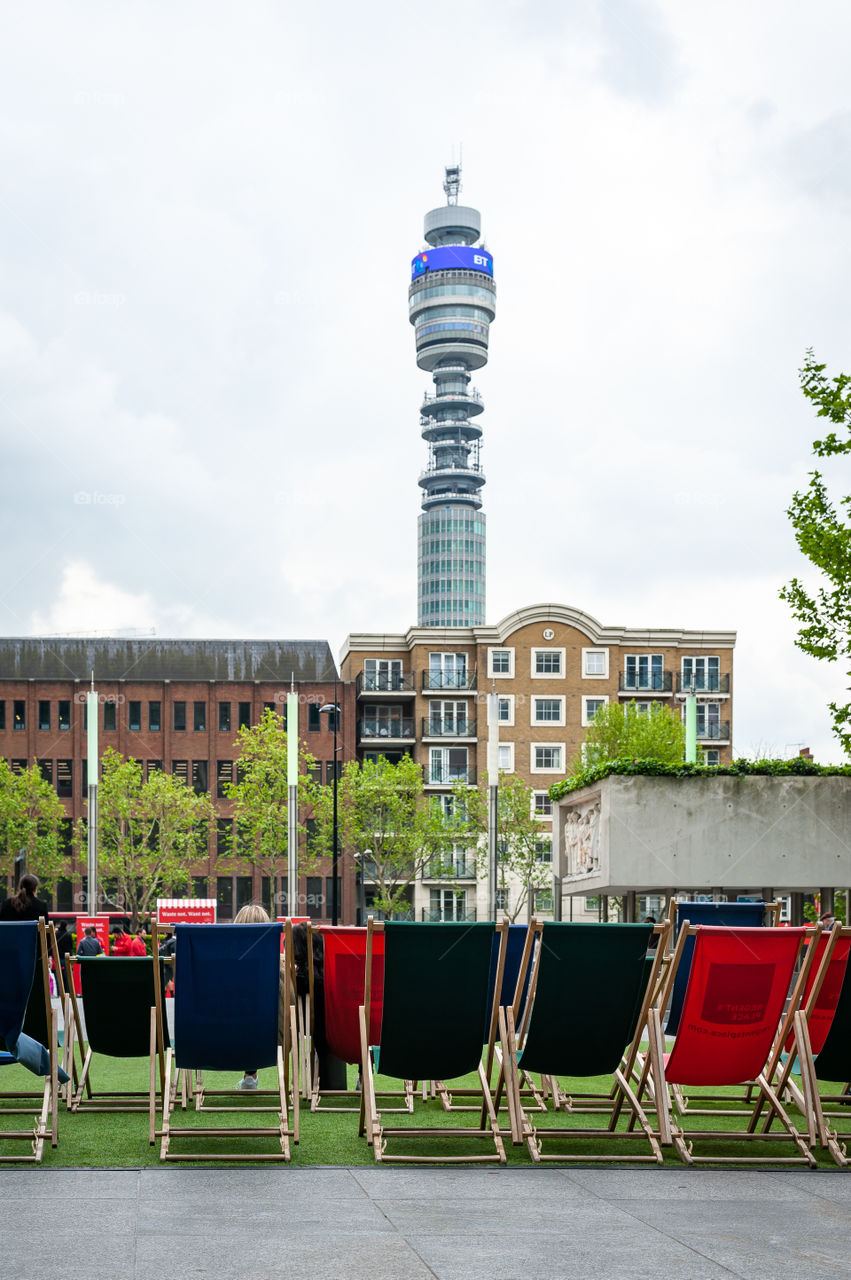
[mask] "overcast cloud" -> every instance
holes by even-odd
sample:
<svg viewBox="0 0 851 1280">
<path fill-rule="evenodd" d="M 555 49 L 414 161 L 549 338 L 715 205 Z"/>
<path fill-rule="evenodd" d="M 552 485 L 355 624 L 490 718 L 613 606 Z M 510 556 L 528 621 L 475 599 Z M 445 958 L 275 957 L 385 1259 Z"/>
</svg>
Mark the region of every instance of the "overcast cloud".
<svg viewBox="0 0 851 1280">
<path fill-rule="evenodd" d="M 822 759 L 838 759 L 825 703 L 843 696 L 843 673 L 798 654 L 779 586 L 805 571 L 783 510 L 806 477 L 816 425 L 795 374 L 809 344 L 835 371 L 851 369 L 848 293 L 851 119 L 848 61 L 851 14 L 840 3 L 632 1 L 401 5 L 149 4 L 45 3 L 9 11 L 0 59 L 0 420 L 4 457 L 2 633 L 155 628 L 159 635 L 328 637 L 336 653 L 348 630 L 401 631 L 416 621 L 417 476 L 425 461 L 417 404 L 430 382 L 416 367 L 406 297 L 410 259 L 422 247 L 422 214 L 442 201 L 442 168 L 463 141 L 464 201 L 480 208 L 499 290 L 489 365 L 475 377 L 484 399 L 489 621 L 538 600 L 576 605 L 609 625 L 737 629 L 735 751 L 790 754 L 806 743 Z M 838 492 L 848 492 L 847 468 L 833 468 Z"/>
</svg>

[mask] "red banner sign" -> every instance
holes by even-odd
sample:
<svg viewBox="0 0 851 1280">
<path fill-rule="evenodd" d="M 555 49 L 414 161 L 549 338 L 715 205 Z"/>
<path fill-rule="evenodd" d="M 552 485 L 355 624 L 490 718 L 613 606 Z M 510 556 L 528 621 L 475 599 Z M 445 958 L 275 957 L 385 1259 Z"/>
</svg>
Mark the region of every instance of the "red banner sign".
<svg viewBox="0 0 851 1280">
<path fill-rule="evenodd" d="M 216 899 L 157 899 L 157 921 L 159 925 L 182 923 L 211 924 L 216 923 Z"/>
</svg>

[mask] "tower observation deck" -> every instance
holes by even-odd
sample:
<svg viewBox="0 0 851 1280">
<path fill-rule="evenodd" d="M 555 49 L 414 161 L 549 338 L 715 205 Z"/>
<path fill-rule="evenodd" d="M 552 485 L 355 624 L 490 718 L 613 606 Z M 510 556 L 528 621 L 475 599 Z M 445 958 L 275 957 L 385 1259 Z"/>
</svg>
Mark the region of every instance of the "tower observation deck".
<svg viewBox="0 0 851 1280">
<path fill-rule="evenodd" d="M 487 364 L 489 326 L 496 315 L 492 257 L 482 245 L 480 212 L 458 204 L 461 166 L 447 167 L 444 188 L 448 203 L 425 214 L 424 233 L 428 248 L 413 258 L 409 300 L 410 321 L 415 330 L 417 365 L 432 374 L 435 392 L 425 394 L 420 411 L 421 434 L 428 445 L 428 462 L 419 479 L 423 499 L 418 532 L 418 625 L 444 627 L 481 625 L 485 620 L 485 524 L 481 492 L 485 479 L 480 462 L 481 427 L 477 420 L 484 407 L 478 391 L 470 386 L 471 372 Z"/>
</svg>

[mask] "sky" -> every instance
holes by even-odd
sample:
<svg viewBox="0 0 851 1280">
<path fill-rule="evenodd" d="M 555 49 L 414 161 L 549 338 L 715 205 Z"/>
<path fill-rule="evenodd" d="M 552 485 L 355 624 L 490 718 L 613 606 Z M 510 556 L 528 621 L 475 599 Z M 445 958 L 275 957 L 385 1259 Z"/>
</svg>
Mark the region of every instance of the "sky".
<svg viewBox="0 0 851 1280">
<path fill-rule="evenodd" d="M 796 377 L 808 346 L 835 372 L 851 371 L 848 216 L 851 205 L 851 11 L 837 1 L 613 0 L 473 0 L 466 5 L 223 3 L 44 3 L 9 10 L 0 58 L 0 418 L 3 481 L 0 634 L 155 633 L 160 636 L 328 638 L 336 654 L 349 631 L 399 632 L 416 623 L 417 475 L 427 462 L 417 408 L 431 381 L 416 365 L 406 293 L 426 211 L 443 203 L 443 165 L 463 158 L 463 202 L 480 209 L 499 291 L 488 365 L 473 377 L 484 398 L 489 623 L 545 600 L 578 607 L 607 625 L 736 630 L 734 753 L 841 759 L 826 704 L 845 700 L 843 670 L 800 654 L 780 587 L 794 575 L 815 585 L 784 511 L 806 482 L 819 425 Z M 821 465 L 834 494 L 848 493 L 847 464 Z"/>
</svg>

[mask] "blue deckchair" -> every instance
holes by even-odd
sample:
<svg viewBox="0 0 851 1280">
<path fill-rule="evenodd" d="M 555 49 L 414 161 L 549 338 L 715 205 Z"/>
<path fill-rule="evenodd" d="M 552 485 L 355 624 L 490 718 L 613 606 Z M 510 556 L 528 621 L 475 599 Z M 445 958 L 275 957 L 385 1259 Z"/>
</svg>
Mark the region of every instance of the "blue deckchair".
<svg viewBox="0 0 851 1280">
<path fill-rule="evenodd" d="M 167 1049 L 160 1156 L 162 1160 L 290 1160 L 290 1136 L 298 1143 L 298 1073 L 295 1011 L 293 1002 L 291 925 L 287 924 L 285 997 L 281 1032 L 283 1047 L 279 1044 L 279 1004 L 281 1000 L 281 923 L 228 925 L 177 925 L 175 955 L 174 1044 Z M 195 1096 L 196 1110 L 222 1112 L 276 1112 L 279 1123 L 273 1127 L 173 1127 L 170 1122 L 174 1104 L 171 1076 L 173 1064 L 178 1071 L 240 1071 L 277 1066 L 278 1086 L 274 1091 L 259 1090 L 249 1095 L 254 1098 L 273 1092 L 277 1095 L 278 1106 L 204 1106 L 204 1094 L 229 1095 L 247 1104 L 248 1095 L 201 1086 Z M 175 1153 L 169 1149 L 175 1139 L 206 1138 L 254 1138 L 273 1135 L 280 1140 L 280 1153 L 246 1154 L 230 1150 L 221 1154 Z M 283 1063 L 292 1057 L 294 1114 L 290 1128 L 287 1082 Z"/>
<path fill-rule="evenodd" d="M 48 1116 L 52 1116 L 51 1146 L 56 1147 L 58 1139 L 58 1077 L 57 1016 L 50 1003 L 47 969 L 47 947 L 44 920 L 0 923 L 0 1031 L 5 1047 L 0 1054 L 0 1066 L 19 1064 L 45 1079 L 40 1111 L 35 1117 L 34 1130 L 0 1130 L 0 1140 L 25 1140 L 31 1143 L 32 1156 L 0 1156 L 3 1162 L 17 1161 L 38 1162 L 42 1159 Z M 43 983 L 45 1024 L 48 1032 L 46 1045 L 34 1040 L 23 1031 L 30 996 L 37 974 Z M 22 1114 L 21 1107 L 7 1108 L 7 1114 Z"/>
</svg>

